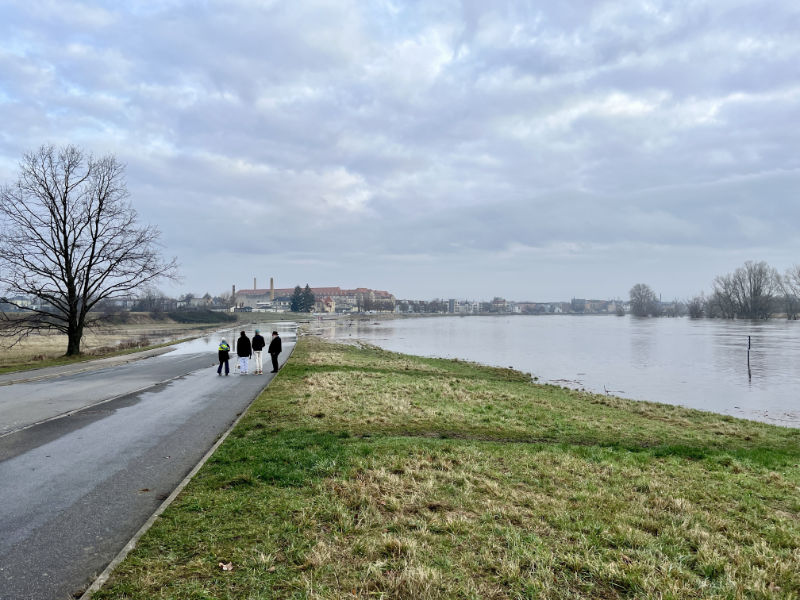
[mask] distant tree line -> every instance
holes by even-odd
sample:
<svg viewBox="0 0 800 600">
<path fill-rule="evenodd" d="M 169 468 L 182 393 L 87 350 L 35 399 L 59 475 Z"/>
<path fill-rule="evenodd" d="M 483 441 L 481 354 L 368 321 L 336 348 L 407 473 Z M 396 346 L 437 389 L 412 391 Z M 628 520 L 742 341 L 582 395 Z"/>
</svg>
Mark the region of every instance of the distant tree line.
<svg viewBox="0 0 800 600">
<path fill-rule="evenodd" d="M 724 318 L 767 319 L 778 313 L 784 313 L 789 320 L 797 319 L 800 308 L 800 265 L 795 265 L 786 270 L 782 275 L 775 269 L 763 261 L 757 262 L 749 261 L 731 273 L 715 278 L 711 295 L 707 298 L 704 307 L 704 316 Z"/>
<path fill-rule="evenodd" d="M 401 313 L 417 313 L 421 314 L 436 313 L 446 313 L 448 308 L 448 302 L 439 298 L 427 301 L 425 300 L 401 300 L 397 301 L 397 305 Z M 386 304 L 387 310 L 392 310 L 388 308 L 389 304 Z M 392 303 L 390 300 L 385 302 Z M 372 310 L 378 310 L 376 307 Z"/>
<path fill-rule="evenodd" d="M 154 314 L 172 311 L 192 311 L 213 309 L 214 310 L 228 310 L 233 304 L 233 299 L 229 290 L 212 297 L 208 292 L 201 296 L 197 296 L 192 293 L 184 293 L 177 298 L 169 297 L 159 290 L 151 287 L 141 290 L 129 306 L 130 310 L 134 312 L 148 312 Z M 106 310 L 112 310 L 116 307 L 111 305 Z"/>
<path fill-rule="evenodd" d="M 395 303 L 393 300 L 386 298 L 374 298 L 368 293 L 361 293 L 356 296 L 356 307 L 359 312 L 379 311 L 380 312 L 389 312 L 393 311 L 395 307 Z"/>
<path fill-rule="evenodd" d="M 711 294 L 707 296 L 702 292 L 684 303 L 676 301 L 666 306 L 658 300 L 652 289 L 645 284 L 635 284 L 630 291 L 630 313 L 636 316 L 677 316 L 684 312 L 691 318 L 758 319 L 768 319 L 777 314 L 785 314 L 787 319 L 796 320 L 800 314 L 800 265 L 791 266 L 782 274 L 765 262 L 748 261 L 731 273 L 718 276 L 713 281 Z"/>
</svg>

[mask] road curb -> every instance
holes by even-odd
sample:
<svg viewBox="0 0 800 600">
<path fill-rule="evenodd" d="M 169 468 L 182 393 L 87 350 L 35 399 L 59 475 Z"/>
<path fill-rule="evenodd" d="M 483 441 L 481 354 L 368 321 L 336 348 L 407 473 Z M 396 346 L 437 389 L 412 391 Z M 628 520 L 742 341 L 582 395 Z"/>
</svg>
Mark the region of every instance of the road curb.
<svg viewBox="0 0 800 600">
<path fill-rule="evenodd" d="M 225 440 L 231 432 L 248 412 L 253 403 L 275 378 L 274 376 L 254 398 L 192 469 L 181 481 L 173 491 L 147 520 L 80 597 L 78 600 L 90 600 L 92 595 L 104 585 L 118 565 L 122 563 L 127 556 L 134 548 L 143 535 L 150 529 L 157 519 L 169 506 Z M 281 368 L 285 366 L 292 354 L 296 346 L 296 342 L 289 352 Z"/>
</svg>

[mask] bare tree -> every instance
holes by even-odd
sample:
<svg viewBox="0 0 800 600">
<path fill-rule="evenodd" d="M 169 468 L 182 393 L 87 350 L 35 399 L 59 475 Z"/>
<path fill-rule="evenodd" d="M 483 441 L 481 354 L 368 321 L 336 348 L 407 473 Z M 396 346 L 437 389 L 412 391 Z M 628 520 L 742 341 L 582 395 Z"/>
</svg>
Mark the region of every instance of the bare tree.
<svg viewBox="0 0 800 600">
<path fill-rule="evenodd" d="M 219 301 L 221 305 L 227 308 L 233 306 L 233 298 L 232 294 L 230 290 L 227 290 L 222 292 L 218 295 Z"/>
<path fill-rule="evenodd" d="M 748 260 L 744 266 L 735 272 L 742 302 L 743 309 L 742 314 L 750 318 L 767 319 L 773 314 L 775 306 L 775 300 L 778 290 L 779 275 L 776 270 L 763 261 L 756 263 Z"/>
<path fill-rule="evenodd" d="M 374 307 L 376 311 L 383 312 L 390 312 L 394 311 L 395 307 L 395 302 L 388 298 L 379 298 L 374 301 Z"/>
<path fill-rule="evenodd" d="M 695 296 L 686 303 L 687 310 L 689 317 L 693 319 L 700 318 L 704 316 L 706 301 L 702 292 L 699 295 Z"/>
<path fill-rule="evenodd" d="M 196 297 L 194 293 L 189 292 L 184 294 L 179 297 L 179 300 L 182 304 L 182 308 L 192 308 L 193 301 Z"/>
<path fill-rule="evenodd" d="M 139 286 L 147 286 L 162 278 L 176 278 L 176 260 L 163 261 L 156 247 L 160 233 L 155 226 L 138 226 L 136 213 L 127 201 L 128 193 L 124 177 L 124 166 L 111 155 L 95 159 L 74 146 L 58 148 L 43 146 L 37 151 L 23 155 L 17 184 L 0 188 L 0 288 L 1 300 L 14 304 L 10 296 L 21 295 L 38 299 L 38 304 L 21 315 L 0 315 L 0 333 L 12 339 L 12 345 L 27 335 L 53 329 L 68 336 L 67 356 L 79 354 L 84 329 L 103 317 L 89 312 L 103 300 L 130 296 Z"/>
<path fill-rule="evenodd" d="M 661 312 L 657 297 L 654 291 L 648 285 L 639 283 L 633 286 L 630 291 L 630 306 L 631 313 L 635 316 L 658 316 Z"/>
<path fill-rule="evenodd" d="M 356 304 L 358 312 L 367 312 L 375 309 L 374 302 L 370 296 L 369 292 L 362 293 L 356 293 Z"/>
<path fill-rule="evenodd" d="M 165 310 L 167 299 L 164 293 L 152 286 L 148 286 L 141 291 L 138 295 L 132 310 L 136 311 L 157 313 Z"/>
<path fill-rule="evenodd" d="M 663 314 L 668 317 L 679 317 L 684 316 L 687 312 L 687 305 L 676 298 L 670 303 L 663 307 Z"/>
<path fill-rule="evenodd" d="M 763 261 L 759 262 L 747 261 L 743 266 L 736 269 L 733 273 L 715 278 L 713 298 L 722 317 L 728 318 L 768 319 L 774 311 L 774 302 L 778 287 L 779 278 L 776 270 Z"/>
<path fill-rule="evenodd" d="M 736 296 L 735 285 L 732 275 L 716 276 L 713 286 L 713 291 L 708 301 L 708 317 L 719 317 L 725 319 L 732 319 L 737 316 L 738 304 Z"/>
<path fill-rule="evenodd" d="M 778 283 L 784 298 L 784 303 L 787 319 L 795 321 L 800 313 L 800 265 L 794 265 L 786 270 L 783 276 L 779 278 Z"/>
</svg>

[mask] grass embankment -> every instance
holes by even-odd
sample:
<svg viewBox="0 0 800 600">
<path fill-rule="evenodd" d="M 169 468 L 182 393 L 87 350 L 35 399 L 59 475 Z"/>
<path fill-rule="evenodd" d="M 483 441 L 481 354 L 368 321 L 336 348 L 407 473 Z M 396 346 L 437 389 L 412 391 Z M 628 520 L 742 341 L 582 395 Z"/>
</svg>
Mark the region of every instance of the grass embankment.
<svg viewBox="0 0 800 600">
<path fill-rule="evenodd" d="M 292 359 L 207 464 L 143 539 L 96 598 L 190 598 L 194 599 L 327 598 L 791 598 L 800 595 L 800 432 L 671 406 L 635 402 L 533 384 L 521 373 L 451 361 L 418 358 L 301 338 Z M 234 570 L 224 571 L 218 564 L 230 562 Z"/>
<path fill-rule="evenodd" d="M 114 347 L 103 347 L 74 356 L 58 355 L 54 356 L 38 355 L 31 358 L 13 357 L 8 364 L 0 365 L 0 374 L 20 372 L 49 367 L 61 366 L 80 363 L 103 358 L 109 358 L 166 347 L 195 339 L 195 335 L 185 338 L 175 339 L 159 344 L 150 344 L 145 341 L 138 341 L 124 342 Z M 6 356 L 5 360 L 9 360 Z"/>
<path fill-rule="evenodd" d="M 186 310 L 166 313 L 142 313 L 124 312 L 112 315 L 102 324 L 87 330 L 81 343 L 82 355 L 68 357 L 64 355 L 67 347 L 67 336 L 54 333 L 32 335 L 9 349 L 0 346 L 0 374 L 65 365 L 157 348 L 182 342 L 204 334 L 223 325 L 250 324 L 298 319 L 293 313 L 224 313 L 207 310 Z"/>
</svg>

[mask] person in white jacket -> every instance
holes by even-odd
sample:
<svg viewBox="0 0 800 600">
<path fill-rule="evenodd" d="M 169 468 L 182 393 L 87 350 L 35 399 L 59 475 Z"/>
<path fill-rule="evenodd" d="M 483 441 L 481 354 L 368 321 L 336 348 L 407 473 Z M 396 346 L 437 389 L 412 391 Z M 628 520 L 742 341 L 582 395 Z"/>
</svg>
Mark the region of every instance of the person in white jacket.
<svg viewBox="0 0 800 600">
<path fill-rule="evenodd" d="M 266 344 L 263 336 L 261 336 L 258 329 L 256 329 L 255 334 L 252 340 L 252 349 L 255 360 L 255 374 L 259 375 L 263 374 L 262 353 Z"/>
</svg>

